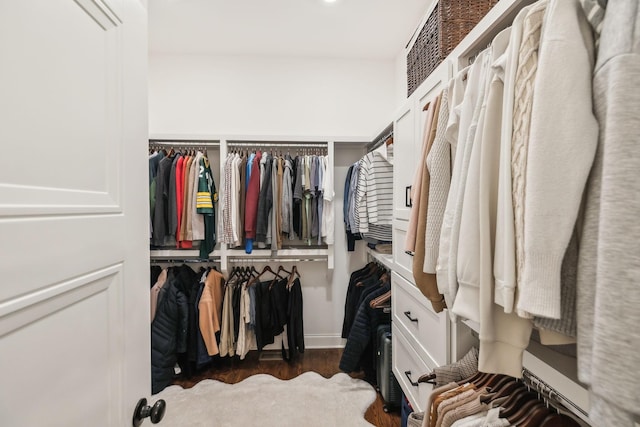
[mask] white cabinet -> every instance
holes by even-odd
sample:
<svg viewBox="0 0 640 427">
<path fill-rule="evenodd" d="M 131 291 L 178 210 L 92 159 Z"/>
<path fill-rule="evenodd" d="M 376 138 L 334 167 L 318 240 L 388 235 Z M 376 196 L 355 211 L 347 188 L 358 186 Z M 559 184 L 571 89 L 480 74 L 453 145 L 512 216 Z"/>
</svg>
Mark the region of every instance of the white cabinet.
<svg viewBox="0 0 640 427">
<path fill-rule="evenodd" d="M 414 114 L 414 110 L 409 103 L 408 108 L 404 109 L 395 121 L 394 126 L 394 216 L 395 219 L 409 220 L 410 214 L 410 206 L 408 206 L 410 197 L 409 193 L 413 180 L 413 173 L 417 164 L 415 123 Z"/>
</svg>

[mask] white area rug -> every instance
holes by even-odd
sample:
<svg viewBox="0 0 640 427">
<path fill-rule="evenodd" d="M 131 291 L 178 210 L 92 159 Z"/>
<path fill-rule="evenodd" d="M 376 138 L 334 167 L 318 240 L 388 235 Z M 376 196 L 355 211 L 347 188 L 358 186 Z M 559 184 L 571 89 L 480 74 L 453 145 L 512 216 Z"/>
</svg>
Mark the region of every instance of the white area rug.
<svg viewBox="0 0 640 427">
<path fill-rule="evenodd" d="M 231 385 L 216 380 L 203 380 L 190 389 L 184 389 L 179 386 L 170 386 L 150 400 L 164 399 L 167 404 L 166 414 L 160 425 L 164 427 L 182 426 L 197 427 L 257 426 L 264 427 L 297 427 L 372 426 L 364 418 L 365 411 L 376 400 L 376 393 L 372 387 L 364 381 L 352 378 L 343 373 L 338 373 L 329 380 L 314 372 L 306 372 L 291 380 L 283 381 L 269 375 L 261 374 L 252 376 L 237 384 Z"/>
</svg>

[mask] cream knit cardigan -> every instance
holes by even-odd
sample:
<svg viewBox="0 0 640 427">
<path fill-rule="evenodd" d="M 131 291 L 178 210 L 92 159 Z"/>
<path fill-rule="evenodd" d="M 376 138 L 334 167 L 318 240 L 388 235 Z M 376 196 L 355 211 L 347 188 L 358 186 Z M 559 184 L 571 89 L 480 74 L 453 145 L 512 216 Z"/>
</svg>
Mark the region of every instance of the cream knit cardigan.
<svg viewBox="0 0 640 427">
<path fill-rule="evenodd" d="M 521 289 L 525 258 L 524 241 L 525 202 L 527 161 L 529 145 L 531 114 L 533 104 L 535 79 L 538 65 L 538 52 L 544 15 L 548 0 L 536 2 L 529 11 L 525 19 L 516 75 L 513 121 L 512 150 L 512 184 L 516 246 L 516 272 L 517 288 Z M 518 304 L 518 314 L 523 317 L 533 317 L 524 307 Z"/>
<path fill-rule="evenodd" d="M 495 303 L 501 305 L 506 313 L 512 313 L 514 306 L 516 287 L 516 273 L 515 230 L 512 191 L 511 157 L 512 145 L 513 121 L 509 119 L 513 117 L 515 90 L 515 81 L 518 62 L 518 53 L 522 38 L 522 32 L 525 17 L 532 6 L 527 6 L 520 11 L 514 20 L 511 29 L 509 44 L 505 53 L 497 62 L 504 68 L 504 93 L 503 98 L 501 139 L 497 211 L 497 218 L 495 240 L 494 267 L 495 285 Z"/>
<path fill-rule="evenodd" d="M 440 107 L 435 140 L 427 155 L 426 164 L 428 172 L 430 176 L 427 217 L 426 222 L 425 253 L 422 272 L 435 275 L 442 222 L 451 180 L 451 147 L 445 136 L 447 124 L 449 117 L 449 107 L 448 98 L 449 88 L 445 88 L 441 94 Z M 450 87 L 456 79 L 452 79 Z"/>
</svg>

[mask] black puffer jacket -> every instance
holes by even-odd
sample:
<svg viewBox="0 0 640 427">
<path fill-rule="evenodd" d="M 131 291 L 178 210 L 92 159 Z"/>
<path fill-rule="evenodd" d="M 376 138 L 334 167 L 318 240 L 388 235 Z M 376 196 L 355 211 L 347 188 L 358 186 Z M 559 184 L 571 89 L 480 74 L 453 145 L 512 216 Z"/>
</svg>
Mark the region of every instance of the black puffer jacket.
<svg viewBox="0 0 640 427">
<path fill-rule="evenodd" d="M 170 270 L 168 278 L 159 295 L 156 315 L 151 325 L 151 344 L 152 350 L 151 354 L 152 376 L 152 393 L 155 394 L 161 391 L 167 386 L 171 384 L 174 374 L 174 367 L 176 363 L 178 353 L 185 353 L 187 346 L 188 311 L 188 299 L 179 289 L 176 285 L 176 279 Z"/>
<path fill-rule="evenodd" d="M 340 363 L 339 368 L 346 373 L 357 371 L 361 366 L 368 377 L 375 378 L 375 366 L 373 358 L 374 350 L 375 335 L 378 325 L 383 324 L 390 323 L 390 315 L 382 310 L 373 308 L 369 305 L 370 301 L 382 295 L 390 290 L 390 284 L 386 283 L 366 296 L 360 305 L 343 352 Z"/>
</svg>

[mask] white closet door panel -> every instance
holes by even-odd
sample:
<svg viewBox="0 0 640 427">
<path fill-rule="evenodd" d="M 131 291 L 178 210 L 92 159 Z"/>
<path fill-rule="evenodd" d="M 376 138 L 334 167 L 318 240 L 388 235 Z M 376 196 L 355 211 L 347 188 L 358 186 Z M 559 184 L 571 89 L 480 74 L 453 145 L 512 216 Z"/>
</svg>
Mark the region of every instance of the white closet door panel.
<svg viewBox="0 0 640 427">
<path fill-rule="evenodd" d="M 410 216 L 410 207 L 406 206 L 407 192 L 407 187 L 411 186 L 413 182 L 413 175 L 416 164 L 414 110 L 408 107 L 399 117 L 395 122 L 394 129 L 394 218 L 408 220 Z"/>
<path fill-rule="evenodd" d="M 3 424 L 9 426 L 33 426 L 56 425 L 64 410 L 65 425 L 86 425 L 87 420 L 101 420 L 95 425 L 117 425 L 118 412 L 113 410 L 122 407 L 122 374 L 119 362 L 124 356 L 122 337 L 124 325 L 120 304 L 122 296 L 122 284 L 121 265 L 111 268 L 57 285 L 65 291 L 47 299 L 27 305 L 18 303 L 2 306 L 0 325 L 0 352 L 3 356 L 0 372 L 3 378 L 11 378 L 17 370 L 29 369 L 22 381 L 0 388 Z M 24 407 L 25 403 L 31 406 L 34 410 L 18 412 L 12 409 Z M 43 384 L 45 391 L 33 390 Z"/>
<path fill-rule="evenodd" d="M 119 212 L 119 171 L 118 165 L 120 141 L 123 137 L 118 109 L 121 102 L 121 38 L 116 26 L 104 29 L 94 18 L 100 14 L 89 15 L 76 3 L 67 0 L 7 1 L 0 8 L 0 49 L 3 53 L 3 65 L 0 69 L 0 92 L 5 100 L 0 107 L 3 124 L 0 128 L 0 138 L 3 142 L 3 154 L 0 158 L 0 214 L 18 215 L 31 214 L 83 212 Z"/>
<path fill-rule="evenodd" d="M 16 0 L 0 2 L 0 105 L 2 152 L 0 159 L 0 269 L 4 279 L 0 291 L 0 424 L 10 426 L 129 426 L 137 399 L 150 394 L 148 237 L 149 231 L 147 133 L 147 13 L 143 2 L 135 0 Z"/>
<path fill-rule="evenodd" d="M 0 222 L 2 254 L 10 255 L 0 257 L 0 271 L 16 271 L 18 275 L 14 280 L 6 280 L 0 288 L 0 304 L 18 295 L 26 295 L 45 289 L 53 284 L 57 284 L 70 277 L 76 277 L 122 262 L 124 258 L 121 248 L 128 241 L 123 228 L 124 216 L 108 215 L 103 217 L 52 217 L 29 221 L 10 219 Z M 24 255 L 19 257 L 10 256 L 12 253 Z M 73 239 L 73 244 L 69 244 L 69 239 Z"/>
</svg>

